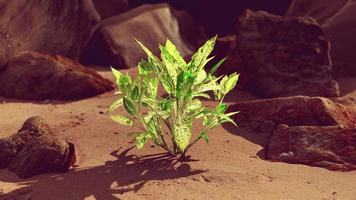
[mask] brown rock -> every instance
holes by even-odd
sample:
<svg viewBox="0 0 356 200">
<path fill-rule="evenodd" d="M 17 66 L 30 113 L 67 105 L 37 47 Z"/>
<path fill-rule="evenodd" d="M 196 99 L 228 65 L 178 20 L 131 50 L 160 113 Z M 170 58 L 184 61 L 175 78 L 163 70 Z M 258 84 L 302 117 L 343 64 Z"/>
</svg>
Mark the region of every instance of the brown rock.
<svg viewBox="0 0 356 200">
<path fill-rule="evenodd" d="M 0 65 L 3 65 L 14 56 L 23 51 L 36 51 L 56 55 L 62 55 L 74 59 L 78 59 L 89 40 L 94 30 L 94 27 L 100 18 L 95 10 L 91 0 L 65 0 L 57 1 L 39 0 L 33 1 L 11 0 L 12 1 L 0 0 L 0 7 Z"/>
<path fill-rule="evenodd" d="M 309 16 L 315 18 L 321 25 L 331 42 L 331 53 L 335 71 L 341 72 L 354 75 L 356 74 L 356 58 L 353 53 L 356 45 L 356 40 L 354 36 L 356 29 L 355 25 L 356 13 L 356 0 L 329 0 L 327 4 L 322 0 L 315 0 L 311 1 L 307 0 L 293 0 L 286 14 L 288 16 Z"/>
<path fill-rule="evenodd" d="M 192 54 L 191 45 L 185 41 L 181 34 L 179 24 L 172 8 L 167 4 L 159 4 L 157 5 L 145 5 L 131 10 L 123 14 L 108 19 L 101 22 L 99 27 L 93 38 L 82 59 L 83 63 L 96 65 L 107 66 L 112 65 L 121 68 L 135 67 L 140 59 L 146 57 L 146 55 L 135 41 L 135 38 L 139 40 L 155 53 L 158 54 L 159 50 L 159 44 L 164 44 L 167 38 L 171 39 L 180 51 L 184 57 Z"/>
<path fill-rule="evenodd" d="M 238 102 L 229 109 L 236 111 L 237 110 L 241 112 L 234 118 L 240 126 L 249 127 L 254 130 L 264 132 L 271 132 L 275 127 L 275 125 L 284 124 L 291 126 L 335 126 L 340 125 L 351 128 L 356 128 L 356 106 L 347 106 L 337 103 L 335 103 L 326 98 L 318 97 L 295 96 L 293 97 L 285 97 L 262 100 L 257 100 L 245 102 Z"/>
<path fill-rule="evenodd" d="M 242 65 L 249 81 L 248 86 L 252 92 L 265 97 L 273 97 L 299 95 L 316 96 L 323 96 L 330 97 L 339 95 L 339 88 L 338 83 L 332 78 L 333 72 L 329 54 L 330 48 L 330 44 L 320 26 L 311 18 L 287 18 L 270 14 L 262 11 L 254 12 L 247 10 L 239 19 L 238 46 L 242 61 Z"/>
<path fill-rule="evenodd" d="M 25 52 L 12 59 L 0 72 L 0 96 L 23 99 L 35 100 L 58 99 L 64 100 L 79 99 L 94 96 L 103 93 L 112 89 L 111 82 L 103 78 L 97 73 L 90 69 L 88 69 L 73 61 L 60 56 L 52 56 L 31 52 Z"/>
<path fill-rule="evenodd" d="M 0 168 L 9 167 L 10 170 L 15 172 L 20 178 L 28 178 L 34 175 L 47 172 L 61 172 L 66 171 L 75 163 L 75 152 L 74 145 L 65 141 L 65 140 L 52 133 L 49 127 L 41 117 L 32 117 L 27 119 L 21 129 L 15 134 L 9 137 L 0 140 Z"/>
<path fill-rule="evenodd" d="M 327 169 L 332 170 L 347 171 L 356 169 L 356 129 L 347 128 L 340 126 L 327 126 L 323 127 L 317 126 L 302 126 L 290 127 L 286 125 L 280 125 L 273 133 L 273 134 L 266 152 L 266 158 L 275 161 L 280 161 L 290 163 L 296 163 L 327 168 Z"/>
<path fill-rule="evenodd" d="M 99 14 L 102 20 L 103 19 L 104 19 L 120 14 L 129 10 L 129 1 L 127 0 L 92 0 L 95 7 Z"/>
</svg>

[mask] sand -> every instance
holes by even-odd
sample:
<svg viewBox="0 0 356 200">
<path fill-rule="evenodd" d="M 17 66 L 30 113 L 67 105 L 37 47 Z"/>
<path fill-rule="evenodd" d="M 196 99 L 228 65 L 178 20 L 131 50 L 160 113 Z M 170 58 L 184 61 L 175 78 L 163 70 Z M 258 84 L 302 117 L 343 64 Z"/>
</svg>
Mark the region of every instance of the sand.
<svg viewBox="0 0 356 200">
<path fill-rule="evenodd" d="M 69 102 L 29 102 L 0 98 L 0 125 L 0 137 L 6 137 L 16 132 L 28 117 L 36 115 L 43 116 L 51 126 L 53 130 L 67 139 L 75 143 L 78 153 L 78 167 L 67 173 L 55 174 L 43 174 L 26 180 L 20 179 L 7 170 L 0 170 L 0 199 L 69 200 L 95 199 L 100 200 L 123 199 L 179 199 L 196 200 L 205 199 L 278 200 L 356 200 L 356 172 L 335 172 L 320 168 L 301 165 L 264 161 L 262 147 L 266 141 L 257 134 L 229 125 L 218 127 L 210 132 L 210 143 L 198 142 L 189 153 L 191 159 L 179 162 L 164 155 L 164 151 L 158 148 L 153 148 L 149 142 L 143 150 L 136 150 L 133 137 L 127 137 L 126 133 L 139 129 L 121 126 L 110 120 L 106 115 L 102 114 L 116 97 L 111 93 L 107 93 L 100 96 L 84 100 Z M 254 98 L 243 92 L 236 91 L 226 99 L 231 103 L 233 98 L 238 101 Z M 109 71 L 102 71 L 103 76 L 113 79 Z M 205 105 L 213 105 L 215 102 L 205 101 Z M 197 124 L 194 129 L 199 129 L 201 125 Z"/>
</svg>

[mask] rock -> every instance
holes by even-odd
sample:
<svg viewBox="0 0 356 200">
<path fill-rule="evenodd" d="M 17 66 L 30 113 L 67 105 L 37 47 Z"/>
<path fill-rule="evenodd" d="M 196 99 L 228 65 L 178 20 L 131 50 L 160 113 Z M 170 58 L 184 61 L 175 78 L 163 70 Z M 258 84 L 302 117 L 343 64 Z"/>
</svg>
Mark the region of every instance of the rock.
<svg viewBox="0 0 356 200">
<path fill-rule="evenodd" d="M 92 0 L 95 7 L 99 14 L 102 20 L 122 13 L 128 11 L 130 7 L 129 4 L 129 0 Z"/>
<path fill-rule="evenodd" d="M 159 4 L 157 5 L 146 5 L 138 7 L 118 16 L 113 17 L 102 21 L 90 44 L 82 58 L 82 63 L 96 65 L 107 66 L 111 65 L 121 68 L 135 67 L 140 59 L 148 57 L 135 41 L 135 38 L 142 42 L 157 55 L 159 51 L 158 44 L 164 44 L 167 38 L 171 39 L 180 51 L 184 57 L 192 54 L 192 46 L 184 40 L 181 34 L 179 24 L 177 18 L 174 14 L 173 9 L 167 4 Z"/>
<path fill-rule="evenodd" d="M 333 71 L 329 54 L 330 48 L 330 44 L 320 26 L 311 18 L 287 18 L 270 14 L 262 11 L 256 12 L 248 10 L 239 18 L 238 28 L 238 51 L 241 57 L 243 66 L 248 80 L 248 88 L 257 95 L 265 97 L 274 97 L 300 95 L 333 97 L 339 95 L 339 88 L 338 84 L 333 78 Z"/>
<path fill-rule="evenodd" d="M 23 51 L 34 51 L 56 55 L 60 55 L 77 60 L 86 46 L 94 30 L 95 26 L 100 19 L 91 1 L 92 0 L 71 0 L 53 1 L 41 0 L 33 1 L 11 0 L 13 1 L 0 0 L 0 7 L 0 66 L 3 65 L 14 56 Z"/>
<path fill-rule="evenodd" d="M 300 126 L 290 127 L 286 125 L 280 125 L 273 133 L 266 154 L 266 158 L 275 161 L 280 161 L 290 163 L 296 163 L 327 168 L 327 169 L 332 170 L 347 171 L 356 169 L 356 129 L 352 128 L 347 128 L 340 126 Z"/>
<path fill-rule="evenodd" d="M 326 3 L 322 0 L 315 0 L 311 1 L 307 0 L 293 0 L 286 14 L 288 16 L 309 16 L 315 18 L 321 25 L 331 42 L 331 53 L 335 70 L 345 75 L 356 75 L 356 58 L 353 53 L 356 45 L 356 41 L 354 34 L 356 31 L 355 23 L 356 19 L 356 0 L 331 0 Z"/>
<path fill-rule="evenodd" d="M 74 145 L 65 141 L 65 140 L 56 135 L 50 130 L 49 126 L 45 123 L 43 118 L 36 116 L 37 117 L 32 117 L 26 120 L 21 129 L 15 134 L 9 137 L 0 140 L 0 168 L 9 167 L 10 170 L 15 172 L 20 178 L 28 178 L 41 173 L 50 172 L 62 172 L 67 171 L 75 162 L 76 158 Z"/>
<path fill-rule="evenodd" d="M 197 20 L 199 24 L 203 25 L 208 34 L 211 36 L 218 34 L 219 36 L 223 36 L 235 33 L 235 27 L 238 17 L 244 10 L 248 8 L 254 10 L 264 10 L 275 14 L 284 15 L 288 7 L 291 0 L 263 0 L 265 1 L 257 0 L 222 0 L 218 1 L 196 0 L 153 0 L 130 0 L 130 5 L 135 6 L 150 3 L 167 2 L 171 5 L 178 9 L 182 9 L 186 11 Z"/>
<path fill-rule="evenodd" d="M 94 96 L 109 91 L 113 88 L 111 82 L 105 79 L 93 70 L 88 69 L 73 61 L 60 56 L 51 56 L 33 52 L 24 52 L 11 60 L 0 73 L 0 96 L 22 99 L 35 100 L 57 99 L 62 100 L 68 100 L 79 99 Z"/>
<path fill-rule="evenodd" d="M 282 124 L 286 124 L 290 126 L 334 126 L 341 125 L 350 128 L 356 128 L 356 106 L 347 106 L 337 103 L 335 103 L 326 98 L 318 97 L 295 96 L 291 97 L 285 97 L 261 100 L 257 100 L 244 102 L 239 102 L 231 106 L 230 110 L 236 111 L 237 110 L 241 112 L 235 116 L 235 121 L 241 126 L 250 128 L 257 131 L 271 133 L 274 129 L 276 125 Z"/>
</svg>

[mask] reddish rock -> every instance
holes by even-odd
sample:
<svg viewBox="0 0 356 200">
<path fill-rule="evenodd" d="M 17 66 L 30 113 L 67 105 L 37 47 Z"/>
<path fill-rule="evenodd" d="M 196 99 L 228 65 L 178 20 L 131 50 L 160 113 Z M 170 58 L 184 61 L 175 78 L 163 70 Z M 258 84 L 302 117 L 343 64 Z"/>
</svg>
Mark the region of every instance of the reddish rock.
<svg viewBox="0 0 356 200">
<path fill-rule="evenodd" d="M 270 14 L 262 11 L 256 12 L 247 10 L 239 19 L 238 28 L 238 52 L 240 53 L 244 70 L 248 79 L 248 86 L 251 91 L 257 95 L 267 97 L 274 97 L 298 95 L 334 97 L 339 95 L 339 88 L 338 84 L 333 78 L 333 71 L 329 54 L 330 48 L 330 44 L 320 26 L 311 18 L 287 18 Z"/>
<path fill-rule="evenodd" d="M 274 129 L 276 125 L 282 124 L 286 124 L 290 126 L 335 126 L 340 125 L 351 128 L 356 128 L 356 106 L 347 106 L 337 103 L 335 103 L 326 98 L 318 97 L 295 96 L 291 97 L 285 97 L 262 100 L 257 100 L 245 102 L 238 102 L 229 109 L 236 111 L 237 110 L 241 112 L 234 118 L 240 126 L 245 126 L 257 131 L 266 132 L 270 133 Z"/>
<path fill-rule="evenodd" d="M 128 11 L 130 7 L 129 4 L 129 0 L 92 0 L 95 6 L 95 7 L 99 14 L 102 20 L 122 13 Z"/>
<path fill-rule="evenodd" d="M 37 116 L 27 119 L 21 129 L 15 134 L 7 138 L 0 139 L 0 168 L 4 168 L 9 167 L 10 170 L 15 172 L 20 178 L 29 178 L 35 175 L 47 172 L 66 172 L 75 162 L 76 158 L 74 144 L 67 142 L 62 138 L 52 132 L 49 126 L 45 123 L 43 118 Z"/>
<path fill-rule="evenodd" d="M 142 42 L 157 55 L 159 51 L 158 44 L 164 44 L 167 38 L 171 39 L 180 51 L 184 57 L 192 54 L 192 47 L 184 38 L 181 33 L 180 26 L 172 8 L 167 4 L 159 4 L 157 5 L 146 5 L 138 7 L 118 16 L 113 17 L 102 21 L 90 44 L 82 58 L 83 63 L 88 64 L 106 66 L 112 65 L 121 68 L 135 67 L 140 59 L 146 57 L 145 53 L 136 42 L 135 38 Z"/>
<path fill-rule="evenodd" d="M 331 52 L 334 70 L 349 75 L 356 75 L 356 58 L 353 53 L 356 45 L 356 41 L 354 34 L 356 31 L 355 23 L 356 17 L 356 0 L 330 0 L 326 4 L 324 0 L 315 0 L 311 1 L 307 0 L 293 0 L 286 14 L 288 16 L 309 16 L 314 18 L 321 24 L 322 28 L 331 42 Z"/>
<path fill-rule="evenodd" d="M 3 65 L 14 56 L 23 51 L 34 51 L 56 55 L 60 55 L 74 59 L 78 59 L 89 40 L 94 30 L 96 24 L 100 18 L 90 0 L 62 0 L 58 1 L 38 0 L 34 1 L 12 0 L 11 1 L 1 0 L 0 5 L 0 66 Z"/>
<path fill-rule="evenodd" d="M 341 127 L 343 126 L 300 126 L 290 127 L 286 125 L 280 125 L 273 133 L 268 147 L 266 153 L 266 158 L 275 161 L 280 161 L 290 163 L 295 163 L 308 165 L 327 168 L 327 169 L 332 170 L 347 171 L 356 169 L 356 129 Z"/>
<path fill-rule="evenodd" d="M 44 100 L 51 99 L 68 100 L 79 99 L 94 96 L 109 91 L 113 89 L 112 84 L 110 81 L 103 78 L 96 72 L 94 70 L 88 69 L 74 61 L 65 58 L 60 56 L 51 56 L 33 52 L 25 52 L 13 58 L 9 63 L 7 63 L 0 72 L 0 96 L 12 98 L 34 100 Z"/>
</svg>

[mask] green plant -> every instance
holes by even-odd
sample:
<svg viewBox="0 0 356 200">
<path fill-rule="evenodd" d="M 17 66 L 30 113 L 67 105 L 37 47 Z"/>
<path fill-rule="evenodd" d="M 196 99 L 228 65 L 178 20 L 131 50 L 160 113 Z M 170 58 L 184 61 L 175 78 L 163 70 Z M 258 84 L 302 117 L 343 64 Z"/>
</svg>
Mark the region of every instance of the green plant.
<svg viewBox="0 0 356 200">
<path fill-rule="evenodd" d="M 144 46 L 141 42 L 137 41 L 148 56 L 148 60 L 141 60 L 138 64 L 138 76 L 134 81 L 129 74 L 123 74 L 112 67 L 112 71 L 116 79 L 116 83 L 120 92 L 122 93 L 121 97 L 114 101 L 109 109 L 110 117 L 119 124 L 131 126 L 134 124 L 132 118 L 139 120 L 142 124 L 142 132 L 132 133 L 136 135 L 136 145 L 140 150 L 148 140 L 152 139 L 154 144 L 163 148 L 173 155 L 185 154 L 187 150 L 199 140 L 203 139 L 208 142 L 208 130 L 217 126 L 225 122 L 230 122 L 236 125 L 230 117 L 238 112 L 226 113 L 228 105 L 223 102 L 225 95 L 234 88 L 238 80 L 239 75 L 235 73 L 225 76 L 215 77 L 213 74 L 224 61 L 225 59 L 220 60 L 217 64 L 213 66 L 209 72 L 205 72 L 205 65 L 214 58 L 209 56 L 214 47 L 217 36 L 206 42 L 192 57 L 191 61 L 188 63 L 182 58 L 179 52 L 172 42 L 168 40 L 164 46 L 160 45 L 161 59 L 157 58 L 151 51 Z M 203 124 L 205 128 L 191 141 L 193 136 L 192 131 L 192 124 L 193 120 L 203 118 Z M 199 99 L 204 98 L 210 99 L 211 92 L 219 103 L 215 108 L 204 107 Z M 117 115 L 111 113 L 123 105 L 130 116 Z M 158 95 L 159 83 L 167 93 L 164 95 Z M 167 137 L 171 137 L 168 143 Z M 164 133 L 165 128 L 168 133 Z"/>
</svg>

